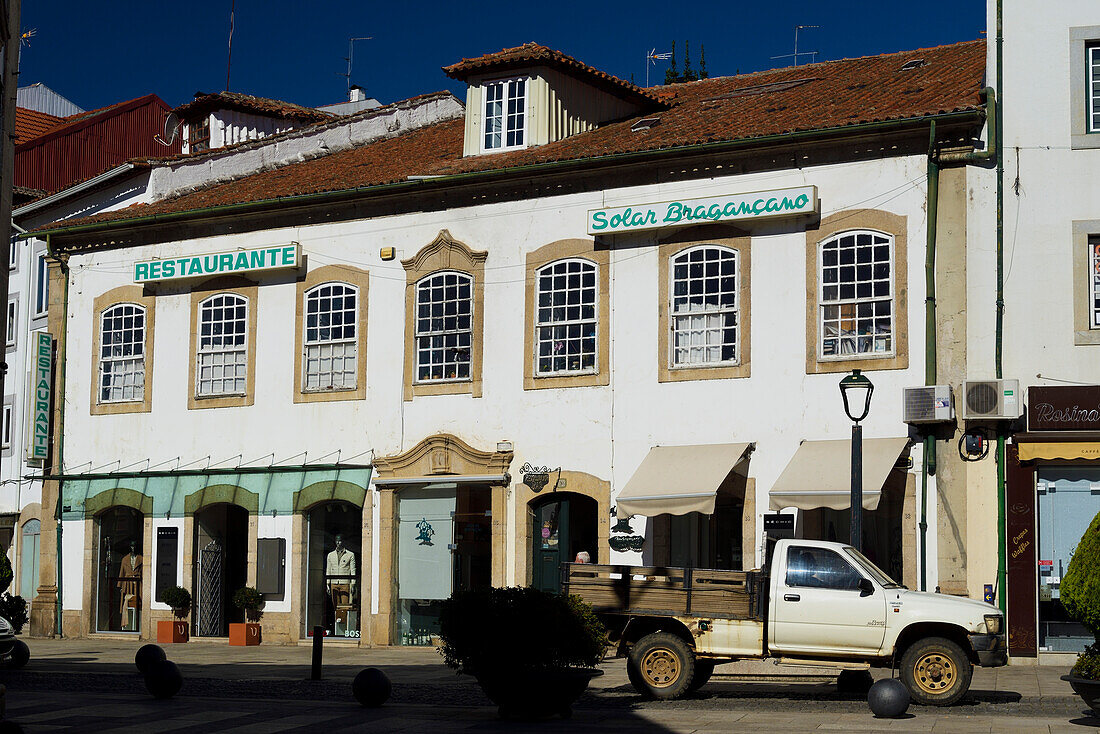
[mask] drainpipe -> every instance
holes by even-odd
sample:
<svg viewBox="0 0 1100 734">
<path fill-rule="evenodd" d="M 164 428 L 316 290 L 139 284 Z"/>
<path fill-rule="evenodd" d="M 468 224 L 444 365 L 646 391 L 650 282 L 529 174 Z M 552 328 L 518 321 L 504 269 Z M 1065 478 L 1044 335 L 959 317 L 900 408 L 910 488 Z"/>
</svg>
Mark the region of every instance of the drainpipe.
<svg viewBox="0 0 1100 734">
<path fill-rule="evenodd" d="M 1002 378 L 1004 294 L 1003 202 L 1003 125 L 1002 106 L 998 106 L 996 113 L 997 126 L 1002 131 L 998 138 L 996 184 L 997 207 L 996 276 L 997 282 L 996 305 L 995 361 L 996 377 Z M 1000 434 L 997 441 L 998 503 L 998 553 L 997 602 L 1003 614 L 1007 615 L 1007 580 L 1005 450 L 1005 436 Z M 997 0 L 996 73 L 997 100 L 1003 99 L 1003 11 L 1002 0 Z"/>
<path fill-rule="evenodd" d="M 63 554 L 62 494 L 64 481 L 58 480 L 58 494 L 55 508 L 57 555 L 56 583 L 57 587 L 56 626 L 55 632 L 58 637 L 62 637 L 63 603 L 62 582 Z M 54 381 L 61 387 L 60 391 L 55 391 L 54 400 L 58 402 L 58 424 L 55 428 L 57 440 L 56 464 L 62 475 L 64 471 L 63 455 L 64 447 L 64 418 L 65 410 L 64 389 L 66 378 L 66 367 L 67 361 L 63 352 L 59 349 L 55 355 L 55 366 L 60 365 L 60 381 Z M 48 258 L 57 260 L 64 277 L 62 295 L 61 331 L 65 332 L 67 328 L 69 273 L 67 262 L 54 254 L 50 237 L 46 235 L 46 250 Z"/>
</svg>

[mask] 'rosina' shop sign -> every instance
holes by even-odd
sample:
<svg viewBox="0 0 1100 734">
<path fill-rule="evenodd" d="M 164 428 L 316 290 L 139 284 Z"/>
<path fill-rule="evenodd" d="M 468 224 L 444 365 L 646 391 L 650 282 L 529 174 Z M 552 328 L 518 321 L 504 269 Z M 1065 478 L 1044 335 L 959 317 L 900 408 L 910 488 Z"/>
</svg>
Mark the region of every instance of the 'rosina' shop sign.
<svg viewBox="0 0 1100 734">
<path fill-rule="evenodd" d="M 278 269 L 293 269 L 299 266 L 301 257 L 298 243 L 270 247 L 238 250 L 227 252 L 143 261 L 134 264 L 134 283 L 156 282 L 206 276 Z"/>
<path fill-rule="evenodd" d="M 592 210 L 588 211 L 588 234 L 596 235 L 716 222 L 763 219 L 816 213 L 818 206 L 818 199 L 815 185 L 794 188 L 717 197 L 711 197 Z"/>
<path fill-rule="evenodd" d="M 1031 387 L 1028 392 L 1028 431 L 1100 431 L 1100 385 L 1075 385 L 1073 386 L 1039 386 Z"/>
</svg>

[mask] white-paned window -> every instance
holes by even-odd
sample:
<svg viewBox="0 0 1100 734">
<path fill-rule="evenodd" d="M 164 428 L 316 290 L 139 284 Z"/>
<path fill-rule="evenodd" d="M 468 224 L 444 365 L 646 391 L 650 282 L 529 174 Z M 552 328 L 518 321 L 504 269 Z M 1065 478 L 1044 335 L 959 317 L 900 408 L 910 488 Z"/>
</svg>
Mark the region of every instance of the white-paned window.
<svg viewBox="0 0 1100 734">
<path fill-rule="evenodd" d="M 230 293 L 224 293 L 209 297 L 200 303 L 198 348 L 196 378 L 196 393 L 198 397 L 226 395 L 243 395 L 246 391 L 248 308 L 248 300 L 242 296 Z"/>
<path fill-rule="evenodd" d="M 1086 46 L 1087 108 L 1087 132 L 1100 132 L 1100 44 Z"/>
<path fill-rule="evenodd" d="M 596 265 L 586 260 L 570 259 L 549 264 L 536 271 L 537 291 L 536 335 L 536 375 L 591 373 L 598 371 L 597 356 L 597 331 L 598 327 Z"/>
<path fill-rule="evenodd" d="M 99 380 L 99 403 L 139 401 L 144 399 L 145 362 L 144 356 L 145 336 L 145 308 L 132 304 L 118 304 L 107 309 L 102 313 Z"/>
<path fill-rule="evenodd" d="M 844 358 L 856 356 L 888 356 L 894 354 L 893 241 L 891 236 L 875 231 L 861 230 L 841 233 L 821 243 L 819 249 L 820 357 L 825 358 Z"/>
<path fill-rule="evenodd" d="M 1090 238 L 1089 242 L 1090 254 L 1090 271 L 1091 328 L 1100 328 L 1100 238 Z"/>
<path fill-rule="evenodd" d="M 317 286 L 305 294 L 304 375 L 304 390 L 309 391 L 356 389 L 358 291 L 355 287 L 344 283 L 333 282 Z"/>
<path fill-rule="evenodd" d="M 11 447 L 12 441 L 12 425 L 13 407 L 10 403 L 3 406 L 2 427 L 0 431 L 0 439 L 1 448 L 7 449 Z"/>
<path fill-rule="evenodd" d="M 738 345 L 738 331 L 739 317 L 738 289 L 739 271 L 737 253 L 730 249 L 709 245 L 690 249 L 673 257 L 670 312 L 670 327 L 672 331 L 671 361 L 672 367 L 722 365 L 736 364 L 739 358 Z"/>
<path fill-rule="evenodd" d="M 46 315 L 48 311 L 49 295 L 48 291 L 49 287 L 47 261 L 44 253 L 38 253 L 36 260 L 36 265 L 35 310 L 34 315 L 38 317 Z"/>
<path fill-rule="evenodd" d="M 10 243 L 9 254 L 9 269 L 16 269 L 18 264 L 18 241 L 13 238 Z"/>
<path fill-rule="evenodd" d="M 8 302 L 6 318 L 6 345 L 9 347 L 15 346 L 17 339 L 17 302 L 13 300 Z"/>
<path fill-rule="evenodd" d="M 500 150 L 525 147 L 526 141 L 526 129 L 527 81 L 526 77 L 485 83 L 484 88 L 485 101 L 483 127 L 484 150 Z"/>
<path fill-rule="evenodd" d="M 472 301 L 473 278 L 469 274 L 450 271 L 434 273 L 416 284 L 416 381 L 421 382 L 467 380 L 471 378 L 472 324 Z"/>
</svg>

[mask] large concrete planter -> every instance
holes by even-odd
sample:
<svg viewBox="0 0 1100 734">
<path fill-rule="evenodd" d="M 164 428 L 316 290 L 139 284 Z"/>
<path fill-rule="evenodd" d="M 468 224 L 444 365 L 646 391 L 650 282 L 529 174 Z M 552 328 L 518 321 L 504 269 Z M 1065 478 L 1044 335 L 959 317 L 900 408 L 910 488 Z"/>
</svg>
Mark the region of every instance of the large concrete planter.
<svg viewBox="0 0 1100 734">
<path fill-rule="evenodd" d="M 1100 680 L 1094 680 L 1076 677 L 1072 675 L 1065 675 L 1060 678 L 1070 683 L 1071 687 L 1094 712 L 1100 713 Z"/>
<path fill-rule="evenodd" d="M 499 669 L 477 673 L 476 677 L 484 692 L 497 706 L 501 718 L 528 719 L 545 718 L 556 714 L 566 718 L 571 717 L 573 704 L 585 690 L 592 678 L 602 675 L 604 671 L 593 668 L 571 668 L 552 670 L 526 670 L 503 666 Z"/>
<path fill-rule="evenodd" d="M 259 645 L 261 641 L 261 625 L 258 623 L 229 623 L 229 644 L 232 646 L 248 646 Z"/>
<path fill-rule="evenodd" d="M 161 620 L 157 622 L 157 642 L 162 644 L 169 643 L 184 643 L 189 641 L 189 626 L 186 621 L 178 620 Z"/>
</svg>

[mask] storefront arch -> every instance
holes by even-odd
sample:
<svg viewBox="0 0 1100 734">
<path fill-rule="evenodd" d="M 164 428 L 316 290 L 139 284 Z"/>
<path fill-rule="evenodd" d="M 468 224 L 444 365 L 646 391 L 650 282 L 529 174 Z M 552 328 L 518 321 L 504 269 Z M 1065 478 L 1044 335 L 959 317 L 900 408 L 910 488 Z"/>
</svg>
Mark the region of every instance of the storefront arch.
<svg viewBox="0 0 1100 734">
<path fill-rule="evenodd" d="M 86 517 L 96 516 L 113 507 L 129 507 L 144 515 L 151 515 L 153 510 L 153 498 L 132 489 L 119 487 L 103 491 L 85 500 L 84 511 Z"/>
<path fill-rule="evenodd" d="M 349 482 L 335 480 L 314 483 L 294 493 L 293 498 L 293 508 L 296 513 L 311 511 L 314 506 L 322 503 L 336 501 L 343 501 L 360 508 L 364 505 L 367 492 L 366 488 Z"/>
<path fill-rule="evenodd" d="M 365 589 L 362 583 L 364 576 L 369 577 L 370 569 L 363 554 L 365 525 L 361 506 L 343 499 L 323 499 L 304 510 L 304 546 L 302 570 L 304 610 L 301 637 L 309 636 L 315 626 L 324 626 L 328 635 L 345 639 L 360 639 L 363 633 L 364 609 L 369 612 L 370 598 L 368 585 Z"/>
<path fill-rule="evenodd" d="M 515 514 L 513 519 L 516 527 L 515 566 L 514 582 L 520 585 L 530 585 L 534 579 L 532 559 L 533 504 L 537 504 L 556 494 L 585 496 L 596 502 L 596 548 L 589 552 L 593 563 L 608 564 L 610 560 L 609 532 L 610 528 L 610 483 L 588 473 L 575 471 L 550 472 L 549 481 L 555 484 L 553 488 L 539 492 L 524 483 L 517 484 L 515 490 Z"/>
<path fill-rule="evenodd" d="M 224 504 L 235 505 L 247 510 L 250 515 L 256 515 L 259 510 L 259 494 L 248 490 L 236 485 L 224 484 L 215 484 L 203 488 L 186 496 L 184 500 L 184 506 L 186 515 L 190 516 L 207 507 L 218 504 Z"/>
<path fill-rule="evenodd" d="M 149 607 L 149 570 L 146 556 L 150 547 L 151 517 L 139 509 L 141 504 L 133 495 L 138 494 L 129 490 L 118 489 L 110 491 L 126 504 L 116 504 L 103 508 L 88 518 L 91 532 L 86 532 L 86 548 L 91 567 L 86 569 L 86 578 L 95 580 L 88 584 L 85 596 L 89 609 L 95 609 L 91 623 L 93 631 L 142 634 L 146 632 Z"/>
</svg>

